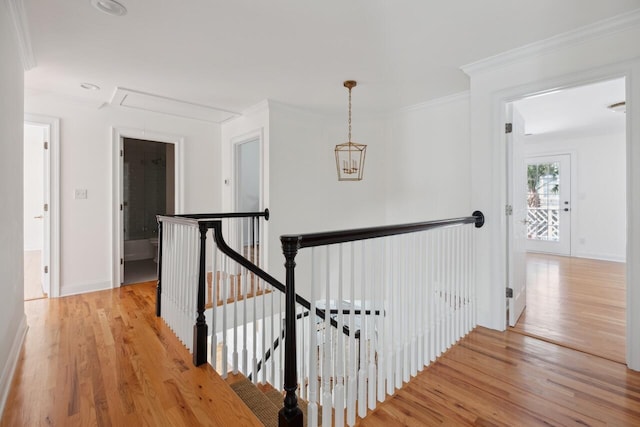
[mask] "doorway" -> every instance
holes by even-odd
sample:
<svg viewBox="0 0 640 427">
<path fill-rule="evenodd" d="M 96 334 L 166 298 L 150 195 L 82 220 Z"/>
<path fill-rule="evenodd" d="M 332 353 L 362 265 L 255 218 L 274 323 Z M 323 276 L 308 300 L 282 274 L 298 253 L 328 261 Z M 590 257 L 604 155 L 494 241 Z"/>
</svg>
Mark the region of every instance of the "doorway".
<svg viewBox="0 0 640 427">
<path fill-rule="evenodd" d="M 59 182 L 59 120 L 51 117 L 29 114 L 25 114 L 24 125 L 23 166 L 23 205 L 24 299 L 29 300 L 59 296 Z"/>
<path fill-rule="evenodd" d="M 625 296 L 626 280 L 624 276 L 626 257 L 626 154 L 627 142 L 625 113 L 613 107 L 625 103 L 625 77 L 577 87 L 568 88 L 518 100 L 509 104 L 523 115 L 525 127 L 521 158 L 509 158 L 511 164 L 522 163 L 522 175 L 511 174 L 507 181 L 511 187 L 526 188 L 526 215 L 516 214 L 515 208 L 508 222 L 512 228 L 525 228 L 527 236 L 522 266 L 514 265 L 511 246 L 508 270 L 523 268 L 526 273 L 523 286 L 526 293 L 523 316 L 510 323 L 514 331 L 625 363 Z M 509 311 L 513 306 L 513 298 L 508 298 Z M 508 164 L 509 171 L 518 169 Z M 608 351 L 615 346 L 618 352 Z"/>
<path fill-rule="evenodd" d="M 113 202 L 112 219 L 113 234 L 112 249 L 112 287 L 118 287 L 126 283 L 137 283 L 154 280 L 157 276 L 157 265 L 154 259 L 157 254 L 157 227 L 156 216 L 164 210 L 165 214 L 182 213 L 183 199 L 182 178 L 183 138 L 156 132 L 127 128 L 112 128 L 112 135 L 112 179 Z M 125 174 L 125 139 L 134 149 L 127 158 L 127 170 Z M 138 146 L 147 142 L 151 147 L 147 150 Z M 145 265 L 140 268 L 131 262 Z M 125 270 L 130 272 L 125 281 Z M 164 171 L 161 179 L 159 171 Z M 125 234 L 129 243 L 125 244 Z M 149 192 L 145 191 L 149 183 Z"/>
<path fill-rule="evenodd" d="M 45 167 L 44 150 L 49 138 L 47 127 L 34 124 L 24 123 L 24 198 L 23 202 L 24 212 L 24 300 L 46 298 L 49 293 L 48 264 L 44 253 L 45 243 L 48 247 L 49 242 L 45 238 L 45 218 Z"/>
<path fill-rule="evenodd" d="M 123 191 L 124 285 L 157 280 L 158 231 L 156 215 L 174 215 L 175 199 L 175 182 L 174 178 L 175 162 L 174 145 L 168 143 L 130 138 L 123 138 Z"/>
<path fill-rule="evenodd" d="M 262 184 L 262 150 L 261 137 L 257 135 L 250 135 L 232 143 L 233 151 L 233 205 L 236 212 L 257 212 L 262 210 L 263 203 Z M 262 230 L 248 218 L 238 221 L 238 228 L 235 232 L 237 239 L 241 239 L 238 246 L 242 251 L 243 255 L 260 266 L 263 258 L 260 247 Z"/>
</svg>

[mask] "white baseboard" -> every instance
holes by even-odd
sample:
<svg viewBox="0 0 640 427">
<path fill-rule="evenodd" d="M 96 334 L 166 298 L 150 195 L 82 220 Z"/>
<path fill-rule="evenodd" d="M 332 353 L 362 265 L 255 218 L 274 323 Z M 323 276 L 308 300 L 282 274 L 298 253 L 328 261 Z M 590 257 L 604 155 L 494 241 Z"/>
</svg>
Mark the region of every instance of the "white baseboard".
<svg viewBox="0 0 640 427">
<path fill-rule="evenodd" d="M 103 290 L 110 289 L 112 288 L 110 281 L 106 281 L 90 284 L 86 284 L 70 286 L 62 286 L 60 292 L 61 297 L 74 295 Z"/>
<path fill-rule="evenodd" d="M 626 262 L 625 257 L 614 255 L 608 254 L 586 253 L 578 253 L 571 255 L 578 258 L 583 258 L 601 260 L 605 261 L 620 262 Z"/>
<path fill-rule="evenodd" d="M 19 357 L 28 327 L 25 314 L 23 315 L 11 347 L 7 361 L 2 371 L 2 375 L 0 378 L 0 419 L 2 418 L 12 382 Z"/>
</svg>

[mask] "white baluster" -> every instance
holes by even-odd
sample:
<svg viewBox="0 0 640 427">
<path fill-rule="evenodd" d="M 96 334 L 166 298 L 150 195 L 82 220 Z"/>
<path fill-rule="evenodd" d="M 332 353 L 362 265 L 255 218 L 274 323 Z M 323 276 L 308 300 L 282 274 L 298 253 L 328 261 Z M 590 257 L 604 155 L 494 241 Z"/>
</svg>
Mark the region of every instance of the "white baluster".
<svg viewBox="0 0 640 427">
<path fill-rule="evenodd" d="M 417 274 L 417 256 L 416 235 L 413 233 L 408 235 L 409 251 L 409 255 L 408 259 L 409 263 L 409 269 L 410 277 L 408 282 L 409 290 L 409 329 L 411 334 L 410 337 L 410 372 L 411 376 L 417 375 L 418 367 L 417 363 L 418 349 L 418 332 L 417 330 L 419 325 L 417 313 L 418 313 L 416 304 L 417 300 L 418 277 Z"/>
<path fill-rule="evenodd" d="M 360 283 L 361 287 L 360 320 L 360 362 L 358 376 L 358 415 L 362 418 L 366 417 L 367 407 L 367 372 L 366 368 L 367 364 L 367 332 L 366 317 L 365 313 L 366 309 L 366 298 L 367 276 L 365 255 L 366 255 L 365 241 L 363 240 L 361 244 L 360 264 L 361 268 Z"/>
<path fill-rule="evenodd" d="M 368 371 L 367 375 L 368 379 L 368 408 L 372 410 L 376 408 L 377 384 L 377 375 L 375 357 L 377 345 L 375 324 L 377 316 L 375 315 L 376 303 L 376 294 L 377 284 L 380 280 L 379 267 L 379 260 L 375 259 L 379 255 L 377 241 L 373 241 L 372 245 L 376 244 L 371 249 L 369 268 L 372 272 L 370 282 L 365 285 L 370 287 L 369 307 L 370 315 L 364 317 L 369 319 L 368 325 L 369 337 L 369 352 Z"/>
<path fill-rule="evenodd" d="M 385 308 L 386 312 L 385 331 L 386 370 L 387 376 L 386 383 L 387 385 L 386 390 L 389 395 L 393 394 L 395 389 L 394 359 L 395 339 L 395 334 L 394 325 L 396 317 L 394 302 L 394 298 L 397 288 L 397 283 L 395 273 L 396 269 L 395 244 L 395 237 L 388 237 L 388 263 L 387 284 L 385 292 L 385 299 L 386 303 Z"/>
<path fill-rule="evenodd" d="M 350 303 L 349 326 L 350 331 L 349 340 L 348 380 L 347 387 L 347 424 L 354 427 L 356 420 L 357 377 L 356 375 L 357 353 L 355 335 L 356 330 L 355 321 L 355 269 L 354 242 L 350 243 L 350 256 L 349 265 Z"/>
<path fill-rule="evenodd" d="M 377 349 L 378 365 L 377 370 L 378 374 L 377 387 L 377 398 L 379 402 L 385 401 L 386 393 L 385 389 L 386 381 L 386 334 L 387 322 L 386 289 L 389 287 L 387 261 L 387 247 L 388 237 L 379 239 L 380 258 L 379 262 L 381 271 L 381 276 L 379 281 L 378 294 L 378 308 L 380 312 L 377 318 Z"/>
<path fill-rule="evenodd" d="M 222 311 L 222 372 L 221 374 L 222 378 L 227 378 L 228 371 L 227 367 L 228 361 L 228 339 L 227 316 L 227 304 L 229 289 L 228 259 L 225 255 L 223 263 L 222 280 L 222 294 L 223 298 Z"/>
<path fill-rule="evenodd" d="M 211 261 L 212 269 L 211 277 L 212 297 L 211 296 L 212 302 L 211 315 L 212 323 L 210 332 L 211 334 L 211 351 L 210 362 L 215 371 L 217 368 L 217 320 L 216 316 L 217 310 L 217 297 L 218 293 L 216 275 L 217 277 L 217 269 L 218 249 L 214 239 L 212 239 L 213 245 Z"/>
<path fill-rule="evenodd" d="M 410 336 L 411 324 L 409 315 L 411 306 L 410 299 L 410 256 L 409 235 L 403 235 L 403 275 L 402 298 L 402 304 L 403 324 L 402 328 L 403 340 L 403 365 L 402 378 L 404 382 L 410 382 Z"/>
<path fill-rule="evenodd" d="M 337 316 L 336 352 L 335 371 L 336 379 L 334 389 L 335 421 L 335 427 L 344 427 L 345 398 L 344 389 L 344 334 L 343 330 L 344 322 L 344 316 L 342 304 L 343 300 L 343 244 L 338 245 L 338 280 L 337 301 L 336 306 L 338 311 Z"/>
<path fill-rule="evenodd" d="M 317 427 L 318 406 L 317 403 L 318 396 L 317 383 L 317 373 L 318 353 L 316 319 L 316 303 L 315 290 L 318 285 L 317 272 L 317 258 L 316 247 L 312 248 L 311 281 L 312 281 L 309 293 L 310 305 L 309 326 L 310 324 L 309 343 L 309 382 L 308 386 L 309 390 L 308 411 L 308 427 Z"/>
<path fill-rule="evenodd" d="M 323 351 L 323 360 L 322 377 L 323 381 L 322 392 L 322 410 L 323 420 L 330 420 L 332 408 L 331 379 L 331 353 L 332 349 L 331 334 L 331 305 L 330 292 L 331 272 L 330 261 L 331 255 L 329 246 L 325 246 L 325 309 Z"/>
</svg>

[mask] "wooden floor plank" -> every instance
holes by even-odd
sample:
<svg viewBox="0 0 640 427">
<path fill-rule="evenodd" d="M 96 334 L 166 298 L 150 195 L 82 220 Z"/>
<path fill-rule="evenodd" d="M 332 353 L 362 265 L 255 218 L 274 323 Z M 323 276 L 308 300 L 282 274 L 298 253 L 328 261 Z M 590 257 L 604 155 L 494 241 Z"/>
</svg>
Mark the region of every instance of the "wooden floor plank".
<svg viewBox="0 0 640 427">
<path fill-rule="evenodd" d="M 513 329 L 514 331 L 548 340 L 555 343 L 623 363 L 625 363 L 626 291 L 625 263 L 534 253 L 527 253 L 527 304 L 524 312 Z"/>
<path fill-rule="evenodd" d="M 56 299 L 45 299 L 26 302 L 25 307 L 29 328 L 0 426 L 182 426 L 262 426 L 258 420 L 208 364 L 197 368 L 191 364 L 191 355 L 161 320 L 155 317 L 155 283 L 145 283 L 112 290 Z"/>
<path fill-rule="evenodd" d="M 510 331 L 500 332 L 478 327 L 374 410 L 365 418 L 358 421 L 358 426 L 447 425 L 530 426 L 544 425 L 635 426 L 640 425 L 640 373 L 628 370 L 623 364 L 573 350 Z"/>
</svg>

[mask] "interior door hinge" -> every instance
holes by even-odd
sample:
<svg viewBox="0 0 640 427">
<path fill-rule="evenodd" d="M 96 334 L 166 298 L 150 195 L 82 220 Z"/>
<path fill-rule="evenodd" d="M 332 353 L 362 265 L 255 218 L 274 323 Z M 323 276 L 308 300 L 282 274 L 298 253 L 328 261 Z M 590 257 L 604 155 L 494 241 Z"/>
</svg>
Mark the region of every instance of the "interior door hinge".
<svg viewBox="0 0 640 427">
<path fill-rule="evenodd" d="M 506 290 L 506 297 L 509 298 L 513 298 L 513 288 L 507 287 Z"/>
<path fill-rule="evenodd" d="M 49 270 L 48 266 L 45 266 L 44 268 L 44 272 L 46 275 L 49 271 Z"/>
<path fill-rule="evenodd" d="M 123 211 L 123 204 L 120 204 L 120 211 Z"/>
<path fill-rule="evenodd" d="M 123 265 L 124 263 L 124 262 L 123 258 L 120 258 L 120 264 Z"/>
<path fill-rule="evenodd" d="M 513 127 L 512 123 L 506 123 L 505 126 L 505 133 L 512 133 Z"/>
<path fill-rule="evenodd" d="M 46 141 L 44 141 L 44 149 L 47 150 L 48 148 L 48 142 Z"/>
<path fill-rule="evenodd" d="M 49 209 L 49 205 L 45 203 L 43 209 L 46 213 Z"/>
<path fill-rule="evenodd" d="M 123 151 L 121 148 L 120 152 L 120 156 L 123 157 Z"/>
<path fill-rule="evenodd" d="M 508 216 L 513 214 L 513 209 L 512 205 L 506 205 L 505 208 L 505 215 L 507 215 Z"/>
</svg>

